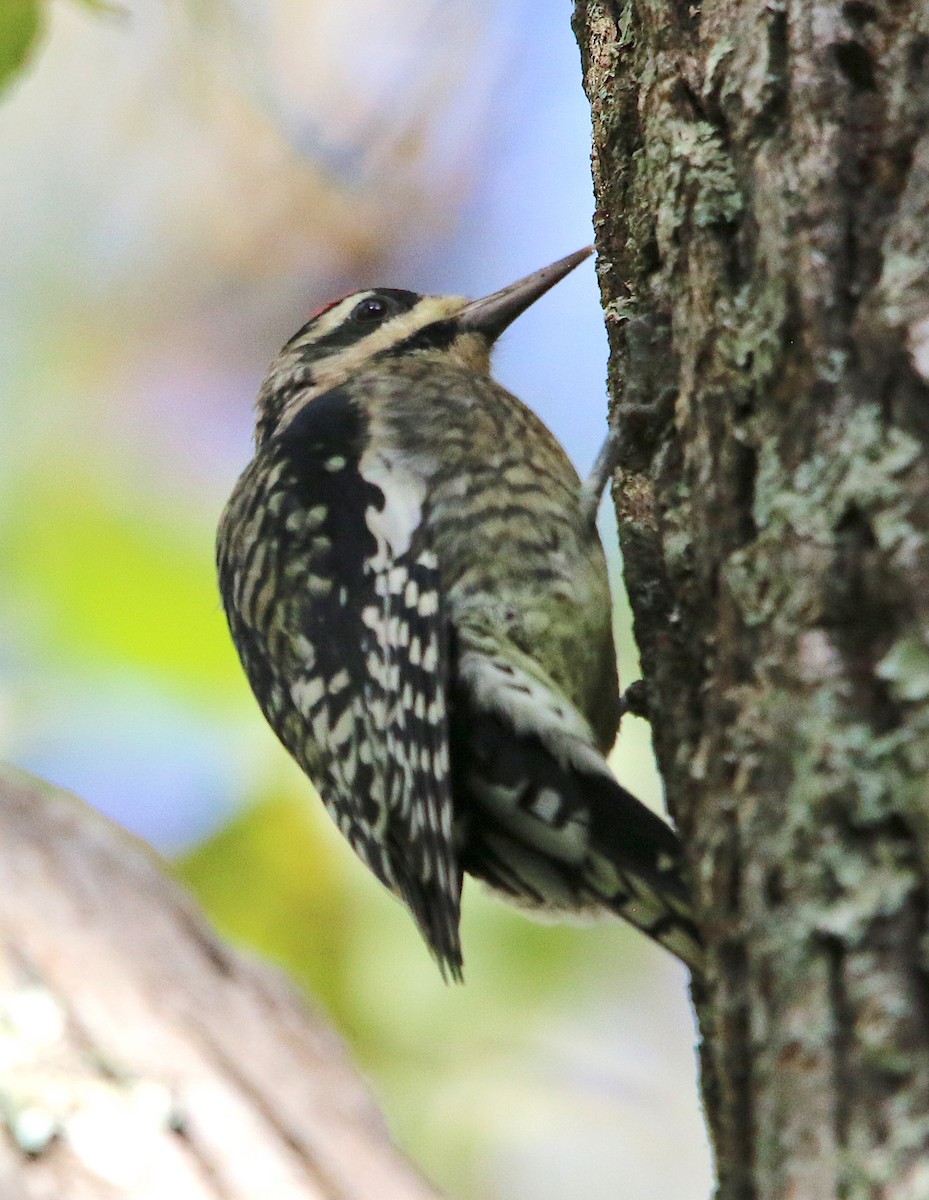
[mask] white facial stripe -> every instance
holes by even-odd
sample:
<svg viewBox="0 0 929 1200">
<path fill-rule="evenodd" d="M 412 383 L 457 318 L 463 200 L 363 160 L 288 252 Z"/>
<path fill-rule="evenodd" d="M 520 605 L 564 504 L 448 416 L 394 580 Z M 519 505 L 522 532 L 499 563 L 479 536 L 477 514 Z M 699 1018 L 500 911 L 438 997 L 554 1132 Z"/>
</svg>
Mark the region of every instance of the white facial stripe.
<svg viewBox="0 0 929 1200">
<path fill-rule="evenodd" d="M 313 386 L 296 394 L 285 409 L 277 426 L 278 432 L 286 427 L 300 409 L 314 397 L 341 383 L 369 360 L 371 356 L 404 340 L 426 325 L 456 315 L 468 301 L 464 297 L 423 297 L 412 310 L 398 315 L 378 326 L 356 343 L 313 363 Z M 310 338 L 303 338 L 288 349 L 287 356 L 293 361 L 299 360 L 301 348 L 310 345 L 345 321 L 357 302 L 375 293 L 371 290 L 349 296 L 320 318 L 319 325 Z"/>
<path fill-rule="evenodd" d="M 365 363 L 372 355 L 403 341 L 420 329 L 432 323 L 457 314 L 467 302 L 463 297 L 424 297 L 412 310 L 398 315 L 378 326 L 369 334 L 354 344 L 314 364 L 314 380 L 327 387 L 332 386 L 346 377 Z M 358 302 L 359 297 L 354 297 L 352 307 Z"/>
</svg>

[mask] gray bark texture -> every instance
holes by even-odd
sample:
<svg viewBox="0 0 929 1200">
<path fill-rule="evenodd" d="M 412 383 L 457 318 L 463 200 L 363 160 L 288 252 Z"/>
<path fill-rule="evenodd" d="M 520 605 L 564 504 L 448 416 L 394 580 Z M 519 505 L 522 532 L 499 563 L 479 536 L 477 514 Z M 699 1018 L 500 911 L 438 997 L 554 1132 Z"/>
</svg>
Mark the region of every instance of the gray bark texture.
<svg viewBox="0 0 929 1200">
<path fill-rule="evenodd" d="M 686 843 L 710 958 L 709 978 L 697 999 L 703 1042 L 704 1096 L 718 1163 L 720 1200 L 927 1200 L 929 1189 L 929 944 L 927 937 L 927 848 L 929 844 L 929 221 L 929 7 L 924 0 L 720 0 L 702 7 L 683 0 L 576 0 L 575 25 L 591 107 L 600 278 L 611 345 L 611 414 L 625 435 L 614 495 L 659 764 L 672 813 Z"/>
<path fill-rule="evenodd" d="M 162 871 L 150 850 L 73 797 L 5 767 L 0 773 L 0 1200 L 373 1200 L 429 1200 L 436 1195 L 392 1147 L 380 1115 L 331 1030 L 275 971 L 245 959 L 220 942 L 188 897 Z"/>
</svg>

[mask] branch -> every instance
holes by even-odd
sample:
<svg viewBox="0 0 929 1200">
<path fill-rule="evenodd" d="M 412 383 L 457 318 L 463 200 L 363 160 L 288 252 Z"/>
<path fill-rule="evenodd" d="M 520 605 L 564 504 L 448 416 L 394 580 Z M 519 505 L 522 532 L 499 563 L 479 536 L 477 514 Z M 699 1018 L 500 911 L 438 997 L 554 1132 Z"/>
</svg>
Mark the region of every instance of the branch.
<svg viewBox="0 0 929 1200">
<path fill-rule="evenodd" d="M 219 941 L 189 898 L 162 873 L 150 850 L 75 798 L 6 768 L 0 775 L 0 1115 L 0 1195 L 23 1197 L 67 1196 L 71 1200 L 159 1197 L 193 1200 L 369 1200 L 424 1200 L 435 1195 L 393 1149 L 381 1118 L 334 1034 L 276 972 L 245 959 Z"/>
</svg>

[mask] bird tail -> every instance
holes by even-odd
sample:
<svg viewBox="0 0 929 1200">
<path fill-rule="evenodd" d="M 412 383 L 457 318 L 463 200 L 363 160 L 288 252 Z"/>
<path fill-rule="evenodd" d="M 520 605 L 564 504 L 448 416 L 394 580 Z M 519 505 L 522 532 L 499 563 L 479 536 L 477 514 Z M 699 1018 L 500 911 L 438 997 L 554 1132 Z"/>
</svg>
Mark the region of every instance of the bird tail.
<svg viewBox="0 0 929 1200">
<path fill-rule="evenodd" d="M 670 826 L 620 785 L 592 749 L 578 762 L 562 763 L 534 734 L 515 735 L 496 714 L 484 714 L 469 723 L 463 755 L 458 756 L 461 793 L 469 798 L 463 817 L 462 867 L 523 907 L 553 915 L 610 910 L 647 934 L 700 974 L 703 962 L 703 945 L 693 917 L 689 890 L 685 882 L 680 840 Z"/>
<path fill-rule="evenodd" d="M 679 838 L 669 825 L 610 776 L 588 776 L 587 795 L 591 815 L 590 844 L 585 864 L 584 883 L 601 902 L 682 960 L 696 974 L 703 974 L 704 945 L 693 918 L 691 895 L 684 878 L 682 849 Z"/>
</svg>

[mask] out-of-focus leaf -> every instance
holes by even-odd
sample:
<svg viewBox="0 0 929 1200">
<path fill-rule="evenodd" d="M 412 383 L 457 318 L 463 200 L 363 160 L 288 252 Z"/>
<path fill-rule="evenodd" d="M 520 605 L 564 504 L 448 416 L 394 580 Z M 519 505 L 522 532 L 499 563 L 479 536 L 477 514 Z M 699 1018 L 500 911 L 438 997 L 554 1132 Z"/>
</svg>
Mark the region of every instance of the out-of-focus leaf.
<svg viewBox="0 0 929 1200">
<path fill-rule="evenodd" d="M 468 1060 L 473 1038 L 482 1036 L 480 1013 L 498 1013 L 503 995 L 508 1011 L 529 1015 L 543 998 L 569 993 L 599 944 L 607 967 L 617 929 L 585 932 L 574 928 L 536 925 L 495 900 L 484 900 L 472 886 L 466 890 L 464 930 L 469 986 L 461 989 L 444 985 L 409 916 L 347 852 L 321 803 L 300 779 L 300 794 L 283 789 L 249 809 L 176 864 L 179 875 L 194 891 L 222 932 L 280 963 L 322 1000 L 368 1062 L 388 1068 L 397 1055 L 422 1066 L 423 1046 L 432 1046 L 450 1010 L 462 1015 L 460 1036 L 444 1038 L 443 1055 L 449 1060 Z M 425 1066 L 431 1072 L 437 1063 L 432 1051 Z M 412 1018 L 398 1023 L 397 1008 Z"/>
<path fill-rule="evenodd" d="M 333 1011 L 344 1010 L 346 999 L 346 944 L 352 935 L 352 896 L 324 834 L 319 833 L 309 799 L 302 803 L 294 799 L 272 799 L 255 805 L 186 857 L 176 867 L 182 879 L 193 889 L 223 933 L 234 940 L 247 944 L 284 966 Z"/>
<path fill-rule="evenodd" d="M 225 626 L 215 579 L 211 534 L 204 533 L 201 541 L 188 536 L 176 526 L 135 505 L 124 506 L 102 494 L 96 479 L 66 468 L 36 479 L 11 528 L 0 539 L 0 569 L 9 589 L 11 585 L 33 609 L 33 622 L 42 622 L 42 640 L 48 652 L 60 658 L 121 662 L 169 675 L 174 681 L 218 693 L 217 689 L 247 690 Z"/>
<path fill-rule="evenodd" d="M 9 84 L 25 63 L 34 50 L 43 31 L 43 5 L 37 0 L 1 0 L 0 5 L 0 89 Z"/>
<path fill-rule="evenodd" d="M 123 16 L 129 15 L 129 9 L 124 5 L 116 2 L 116 0 L 78 0 L 86 7 L 95 11 Z"/>
</svg>

